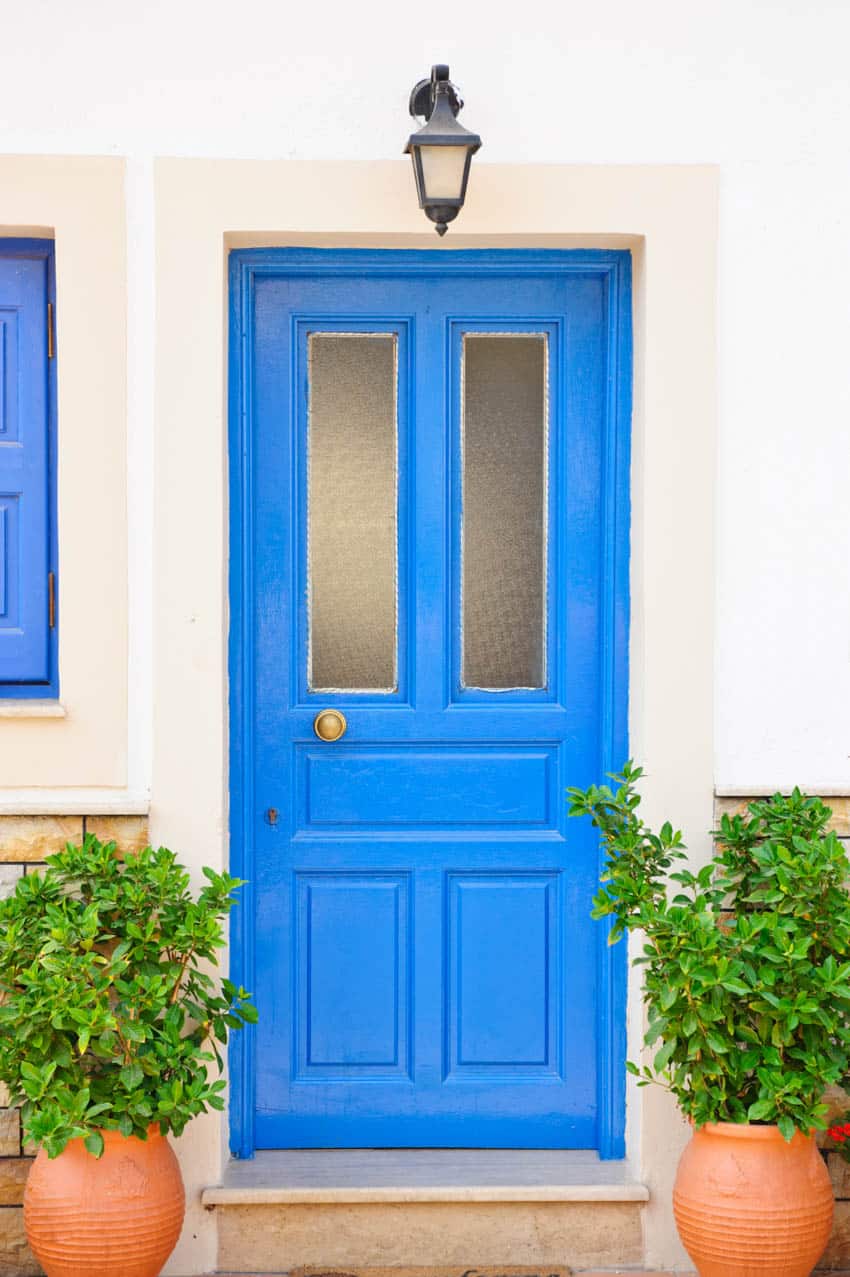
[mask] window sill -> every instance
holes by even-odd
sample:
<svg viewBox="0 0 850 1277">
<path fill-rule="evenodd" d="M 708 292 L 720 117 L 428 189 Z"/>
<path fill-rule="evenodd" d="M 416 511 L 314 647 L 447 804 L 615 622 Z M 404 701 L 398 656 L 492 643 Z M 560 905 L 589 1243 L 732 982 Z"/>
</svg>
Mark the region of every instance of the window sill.
<svg viewBox="0 0 850 1277">
<path fill-rule="evenodd" d="M 55 718 L 59 719 L 67 717 L 67 709 L 60 701 L 54 700 L 0 698 L 0 718 L 31 719 Z"/>
<path fill-rule="evenodd" d="M 148 816 L 150 808 L 149 798 L 145 795 L 124 790 L 109 791 L 101 789 L 69 789 L 28 790 L 0 788 L 0 817 L 60 816 L 123 817 Z"/>
</svg>

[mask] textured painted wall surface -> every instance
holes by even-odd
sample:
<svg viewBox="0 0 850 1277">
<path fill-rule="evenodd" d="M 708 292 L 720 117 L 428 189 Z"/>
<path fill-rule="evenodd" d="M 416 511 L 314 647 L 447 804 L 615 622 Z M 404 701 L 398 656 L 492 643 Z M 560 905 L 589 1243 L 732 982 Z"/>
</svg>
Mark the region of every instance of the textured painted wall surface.
<svg viewBox="0 0 850 1277">
<path fill-rule="evenodd" d="M 719 551 L 717 656 L 718 784 L 743 790 L 798 782 L 824 790 L 850 785 L 850 593 L 832 588 L 850 549 L 850 506 L 845 500 L 850 372 L 844 349 L 850 312 L 850 259 L 844 250 L 850 221 L 850 186 L 844 156 L 850 95 L 844 52 L 850 39 L 850 8 L 840 0 L 747 0 L 697 6 L 657 0 L 636 7 L 627 0 L 543 0 L 525 19 L 478 0 L 429 16 L 386 0 L 285 7 L 270 0 L 247 0 L 235 10 L 223 0 L 154 1 L 136 8 L 89 0 L 70 7 L 36 0 L 7 12 L 0 51 L 2 146 L 6 151 L 128 154 L 130 253 L 130 465 L 136 484 L 131 513 L 133 721 L 130 787 L 144 789 L 148 760 L 151 669 L 149 474 L 153 373 L 153 154 L 292 158 L 398 158 L 408 129 L 406 98 L 412 84 L 436 59 L 449 61 L 467 100 L 466 119 L 485 139 L 476 166 L 493 160 L 538 163 L 714 162 L 721 166 Z"/>
</svg>

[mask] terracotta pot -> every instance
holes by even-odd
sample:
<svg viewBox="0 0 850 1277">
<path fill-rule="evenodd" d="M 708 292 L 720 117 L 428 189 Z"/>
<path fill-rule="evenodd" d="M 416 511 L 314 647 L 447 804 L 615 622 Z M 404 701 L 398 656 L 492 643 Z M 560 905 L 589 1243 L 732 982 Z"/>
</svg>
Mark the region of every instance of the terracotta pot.
<svg viewBox="0 0 850 1277">
<path fill-rule="evenodd" d="M 742 1125 L 718 1122 L 696 1130 L 679 1163 L 673 1198 L 674 1212 L 680 1236 L 701 1277 L 808 1277 L 826 1247 L 832 1226 L 834 1202 L 830 1178 L 813 1138 L 796 1133 L 790 1143 L 785 1141 L 776 1126 Z"/>
<path fill-rule="evenodd" d="M 105 1151 L 99 1160 L 88 1153 L 81 1139 L 73 1140 L 55 1160 L 49 1160 L 44 1149 L 40 1150 L 31 1169 L 24 1195 L 24 1224 L 31 1249 L 49 1277 L 157 1277 L 179 1238 L 185 1211 L 185 1196 L 179 1165 L 168 1140 L 154 1126 L 145 1141 L 104 1130 Z"/>
</svg>

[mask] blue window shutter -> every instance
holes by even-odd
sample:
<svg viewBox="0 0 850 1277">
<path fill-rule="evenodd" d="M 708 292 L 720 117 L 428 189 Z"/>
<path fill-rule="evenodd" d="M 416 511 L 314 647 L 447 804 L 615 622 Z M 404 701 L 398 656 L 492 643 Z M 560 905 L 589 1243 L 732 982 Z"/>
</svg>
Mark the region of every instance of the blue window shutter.
<svg viewBox="0 0 850 1277">
<path fill-rule="evenodd" d="M 50 684 L 51 658 L 48 575 L 50 570 L 51 534 L 50 429 L 47 318 L 49 252 L 43 245 L 29 253 L 22 247 L 0 243 L 0 687 L 17 684 Z"/>
</svg>

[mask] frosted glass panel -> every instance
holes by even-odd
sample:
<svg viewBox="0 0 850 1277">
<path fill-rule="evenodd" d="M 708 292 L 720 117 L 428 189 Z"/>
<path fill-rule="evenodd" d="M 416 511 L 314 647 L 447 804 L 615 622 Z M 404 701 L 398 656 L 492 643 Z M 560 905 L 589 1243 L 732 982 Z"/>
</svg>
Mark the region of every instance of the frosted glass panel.
<svg viewBox="0 0 850 1277">
<path fill-rule="evenodd" d="M 307 681 L 312 691 L 391 691 L 396 689 L 397 607 L 397 343 L 394 334 L 313 333 L 309 336 L 308 495 L 309 668 Z"/>
<path fill-rule="evenodd" d="M 462 685 L 493 690 L 545 687 L 545 668 L 547 456 L 547 334 L 464 334 L 462 358 Z"/>
</svg>

